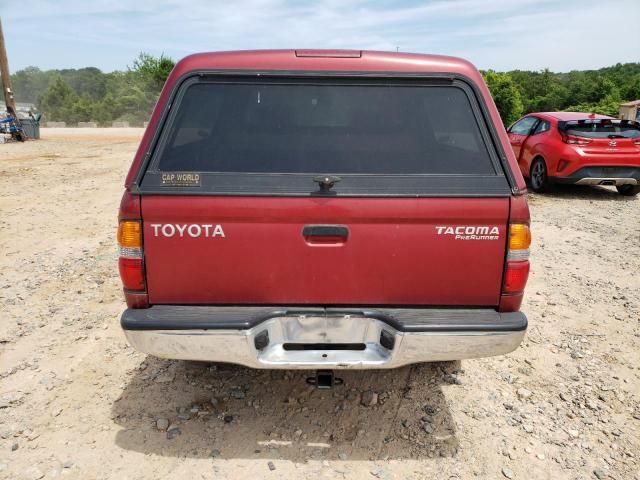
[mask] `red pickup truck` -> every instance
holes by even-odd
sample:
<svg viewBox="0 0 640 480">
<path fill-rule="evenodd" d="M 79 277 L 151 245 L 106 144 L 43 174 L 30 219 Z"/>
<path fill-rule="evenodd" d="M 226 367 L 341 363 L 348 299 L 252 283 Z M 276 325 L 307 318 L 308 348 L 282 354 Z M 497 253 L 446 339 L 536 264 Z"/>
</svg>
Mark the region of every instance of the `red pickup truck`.
<svg viewBox="0 0 640 480">
<path fill-rule="evenodd" d="M 342 369 L 391 368 L 413 363 L 488 356 L 509 353 L 521 343 L 527 327 L 527 317 L 519 311 L 529 271 L 529 217 L 525 185 L 492 98 L 476 68 L 465 60 L 440 56 L 359 51 L 289 50 L 206 53 L 193 55 L 180 61 L 168 78 L 127 176 L 119 217 L 119 269 L 128 306 L 120 321 L 130 344 L 142 352 L 165 358 L 226 362 L 259 368 Z"/>
</svg>

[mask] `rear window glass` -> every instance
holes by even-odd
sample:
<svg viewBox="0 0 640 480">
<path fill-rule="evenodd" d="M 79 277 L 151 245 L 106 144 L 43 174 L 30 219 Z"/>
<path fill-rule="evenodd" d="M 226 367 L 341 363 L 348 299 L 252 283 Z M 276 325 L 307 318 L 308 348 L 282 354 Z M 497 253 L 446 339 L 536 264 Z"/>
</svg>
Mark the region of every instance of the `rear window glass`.
<svg viewBox="0 0 640 480">
<path fill-rule="evenodd" d="M 496 175 L 494 167 L 467 94 L 456 86 L 414 86 L 313 84 L 225 83 L 203 82 L 189 85 L 178 102 L 177 109 L 156 155 L 156 169 L 162 171 L 257 173 L 380 174 L 465 174 Z"/>
<path fill-rule="evenodd" d="M 640 125 L 626 121 L 603 119 L 605 120 L 593 120 L 573 121 L 565 122 L 562 128 L 569 134 L 577 136 L 592 138 L 640 138 Z"/>
</svg>

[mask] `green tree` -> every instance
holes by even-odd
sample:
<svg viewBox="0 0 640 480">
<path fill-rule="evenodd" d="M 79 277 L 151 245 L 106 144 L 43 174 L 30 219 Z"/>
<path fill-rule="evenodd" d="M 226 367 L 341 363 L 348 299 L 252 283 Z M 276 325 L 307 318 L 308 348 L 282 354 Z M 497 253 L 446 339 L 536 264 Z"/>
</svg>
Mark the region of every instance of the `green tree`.
<svg viewBox="0 0 640 480">
<path fill-rule="evenodd" d="M 47 119 L 57 121 L 73 121 L 68 120 L 71 116 L 72 107 L 79 97 L 60 76 L 55 76 L 51 81 L 47 89 L 42 96 L 39 106 L 40 110 L 45 113 Z"/>
<path fill-rule="evenodd" d="M 640 100 L 640 74 L 635 74 L 626 84 L 622 90 L 624 99 L 628 101 Z"/>
<path fill-rule="evenodd" d="M 19 71 L 12 75 L 12 84 L 16 101 L 20 102 L 37 103 L 39 99 L 48 87 L 52 76 L 51 72 L 44 72 L 36 67 L 31 66 Z"/>
<path fill-rule="evenodd" d="M 134 61 L 130 71 L 134 73 L 136 77 L 141 80 L 145 89 L 156 92 L 160 91 L 172 69 L 174 68 L 175 62 L 171 59 L 163 54 L 156 58 L 142 51 Z"/>
<path fill-rule="evenodd" d="M 98 101 L 105 96 L 107 92 L 106 87 L 106 81 L 105 74 L 95 67 L 89 67 L 76 70 L 62 70 L 61 75 L 73 90 L 80 96 L 85 96 L 89 98 L 93 101 Z"/>
<path fill-rule="evenodd" d="M 511 76 L 507 73 L 500 73 L 490 70 L 483 73 L 484 78 L 499 111 L 504 124 L 507 126 L 516 121 L 523 114 L 523 106 L 520 94 Z"/>
<path fill-rule="evenodd" d="M 591 102 L 598 102 L 606 97 L 619 98 L 619 92 L 614 82 L 609 78 L 602 75 L 598 75 L 593 83 L 591 81 L 591 87 L 589 91 L 589 96 L 587 100 Z"/>
<path fill-rule="evenodd" d="M 544 93 L 529 100 L 528 105 L 528 110 L 541 112 L 548 111 L 555 111 L 562 110 L 566 105 L 568 103 L 569 93 L 568 89 L 563 85 L 556 82 L 550 83 L 548 89 L 544 91 Z"/>
<path fill-rule="evenodd" d="M 85 122 L 94 120 L 94 112 L 95 106 L 93 100 L 87 96 L 80 97 L 76 97 L 75 101 L 69 106 L 69 110 L 67 114 L 68 121 L 73 122 Z"/>
</svg>

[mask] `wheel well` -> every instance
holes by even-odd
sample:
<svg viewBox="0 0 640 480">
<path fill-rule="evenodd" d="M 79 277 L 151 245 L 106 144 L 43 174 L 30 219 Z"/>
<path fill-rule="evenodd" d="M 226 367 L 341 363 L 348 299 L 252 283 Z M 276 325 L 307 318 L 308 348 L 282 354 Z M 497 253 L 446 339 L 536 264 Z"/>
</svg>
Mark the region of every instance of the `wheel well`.
<svg viewBox="0 0 640 480">
<path fill-rule="evenodd" d="M 531 161 L 529 170 L 529 174 L 530 176 L 532 166 L 536 160 L 541 159 L 544 164 L 548 175 L 548 166 L 546 163 L 546 161 L 542 155 L 536 155 Z"/>
</svg>

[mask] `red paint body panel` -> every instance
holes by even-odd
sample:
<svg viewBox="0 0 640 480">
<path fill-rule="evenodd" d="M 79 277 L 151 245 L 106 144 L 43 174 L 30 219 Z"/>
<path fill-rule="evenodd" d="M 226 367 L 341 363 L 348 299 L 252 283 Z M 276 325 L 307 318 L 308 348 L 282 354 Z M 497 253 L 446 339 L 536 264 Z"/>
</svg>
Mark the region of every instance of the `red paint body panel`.
<svg viewBox="0 0 640 480">
<path fill-rule="evenodd" d="M 542 113 L 533 113 L 526 116 L 533 116 L 550 123 L 550 128 L 547 132 L 527 136 L 523 135 L 509 134 L 509 138 L 521 172 L 523 176 L 529 177 L 531 165 L 535 158 L 541 157 L 545 160 L 549 177 L 567 177 L 584 167 L 613 166 L 623 167 L 627 166 L 640 167 L 640 145 L 634 144 L 632 139 L 617 139 L 617 144 L 615 148 L 609 147 L 609 139 L 592 139 L 590 143 L 586 145 L 567 144 L 562 141 L 562 136 L 558 129 L 558 122 L 591 118 L 596 119 L 609 119 L 613 117 L 574 112 L 546 112 Z"/>
<path fill-rule="evenodd" d="M 144 308 L 150 304 L 252 304 L 446 306 L 456 307 L 489 306 L 505 311 L 516 311 L 520 305 L 522 294 L 502 295 L 506 253 L 508 222 L 529 223 L 529 213 L 524 194 L 526 188 L 497 109 L 481 76 L 475 67 L 465 60 L 441 56 L 359 51 L 313 51 L 276 50 L 193 54 L 178 62 L 165 84 L 127 176 L 126 187 L 132 186 L 173 91 L 182 77 L 192 72 L 209 70 L 366 72 L 383 74 L 404 73 L 442 73 L 463 76 L 478 89 L 485 105 L 519 192 L 510 197 L 490 198 L 375 198 L 198 196 L 150 195 L 135 197 L 125 192 L 121 218 L 142 218 L 146 293 L 139 296 L 127 293 L 128 306 Z M 466 241 L 438 232 L 437 226 L 495 226 L 498 230 L 498 240 Z M 158 224 L 183 225 L 204 224 L 221 226 L 225 236 L 158 235 Z M 302 236 L 304 225 L 339 224 L 348 228 L 349 237 L 313 238 Z"/>
<path fill-rule="evenodd" d="M 408 305 L 497 306 L 500 299 L 510 198 L 443 199 L 439 198 L 406 199 L 292 198 L 145 196 L 142 202 L 144 244 L 149 298 L 151 304 L 295 304 L 350 305 Z M 157 224 L 221 224 L 225 238 L 156 235 L 152 225 Z M 435 227 L 452 225 L 496 225 L 500 231 L 498 240 L 482 241 L 456 240 L 452 235 L 438 235 Z M 347 241 L 329 244 L 308 242 L 302 235 L 303 226 L 311 224 L 341 224 L 349 228 Z"/>
<path fill-rule="evenodd" d="M 445 56 L 367 51 L 359 51 L 359 57 L 351 50 L 343 52 L 345 56 L 339 56 L 340 50 L 329 50 L 330 56 L 326 56 L 327 51 L 317 51 L 318 56 L 309 56 L 310 50 L 304 50 L 305 56 L 297 56 L 295 50 L 268 50 L 262 51 L 218 52 L 194 54 L 183 59 L 176 64 L 163 89 L 129 171 L 125 184 L 127 188 L 132 184 L 148 148 L 170 94 L 181 77 L 191 72 L 204 70 L 301 71 L 408 73 L 446 73 L 464 76 L 477 86 L 487 107 L 492 122 L 496 127 L 501 145 L 515 178 L 518 189 L 526 192 L 526 185 L 518 170 L 516 159 L 510 147 L 510 143 L 497 109 L 480 73 L 470 62 L 457 58 Z"/>
</svg>

